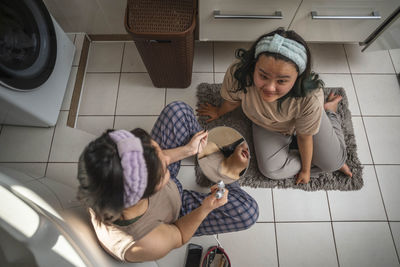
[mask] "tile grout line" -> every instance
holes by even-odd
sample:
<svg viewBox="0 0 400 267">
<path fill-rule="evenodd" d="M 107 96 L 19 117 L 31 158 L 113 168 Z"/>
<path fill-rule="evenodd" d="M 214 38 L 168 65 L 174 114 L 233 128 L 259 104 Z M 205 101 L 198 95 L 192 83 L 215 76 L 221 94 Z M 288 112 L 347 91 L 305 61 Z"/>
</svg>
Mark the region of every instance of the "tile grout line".
<svg viewBox="0 0 400 267">
<path fill-rule="evenodd" d="M 57 123 L 55 127 L 54 125 L 54 128 L 51 141 L 49 151 L 47 160 L 45 168 L 44 175 L 43 177 L 46 177 L 47 175 L 48 166 L 50 161 L 51 152 L 54 140 L 54 139 L 57 125 Z M 61 115 L 60 113 L 59 116 Z"/>
<path fill-rule="evenodd" d="M 42 183 L 43 178 L 47 177 L 46 176 L 46 175 L 40 178 L 35 179 L 35 181 L 39 182 L 40 183 L 50 191 L 58 201 L 63 211 L 64 209 L 65 211 L 65 208 L 62 201 L 61 200 L 58 196 L 56 192 L 49 186 L 47 185 L 43 182 Z"/>
<path fill-rule="evenodd" d="M 33 162 L 19 161 L 12 161 L 8 162 L 4 161 L 5 162 L 0 162 L 0 164 L 7 164 L 11 163 L 20 164 L 42 164 L 49 163 L 66 164 L 74 164 L 79 162 L 77 161 L 69 161 L 71 162 L 63 161 L 54 161 L 50 162 L 44 161 Z"/>
<path fill-rule="evenodd" d="M 328 192 L 329 191 L 325 190 L 326 195 L 328 204 L 328 208 L 330 216 L 330 221 L 332 233 L 335 249 L 336 256 L 337 260 L 338 267 L 340 267 L 340 263 L 339 258 L 337 247 L 336 239 L 333 224 L 332 213 L 331 211 L 329 197 Z"/>
<path fill-rule="evenodd" d="M 160 115 L 134 115 L 124 114 L 120 114 L 122 115 L 117 115 L 115 116 L 122 117 L 157 117 Z M 80 115 L 77 116 L 79 117 L 113 117 L 114 115 L 107 114 L 101 115 L 84 114 Z M 400 163 L 399 164 L 400 166 Z"/>
<path fill-rule="evenodd" d="M 124 73 L 130 73 L 145 74 L 149 72 L 145 71 L 123 71 L 119 72 L 115 71 L 89 71 L 86 73 L 95 74 L 101 74 Z M 214 73 L 211 71 L 192 71 L 192 73 L 198 74 L 207 73 Z M 77 67 L 77 65 L 72 66 L 75 67 Z M 219 73 L 224 73 L 222 72 L 216 72 Z M 349 74 L 348 72 L 347 74 Z"/>
<path fill-rule="evenodd" d="M 400 263 L 399 253 L 397 248 L 396 245 L 388 216 L 386 206 L 384 201 L 383 196 L 376 169 L 376 167 L 373 155 L 372 156 L 372 151 L 370 143 L 368 136 L 367 129 L 365 125 L 364 116 L 361 108 L 360 103 L 358 96 L 357 91 L 354 80 L 353 74 L 350 69 L 352 82 L 353 84 L 360 112 L 362 124 L 364 129 L 364 132 L 366 137 L 369 150 L 369 155 L 370 153 L 373 169 L 374 167 L 375 176 L 378 186 L 381 197 L 381 198 L 385 213 L 390 232 L 397 257 L 398 262 Z M 347 62 L 350 68 L 350 65 L 348 59 L 347 53 L 345 48 L 344 47 Z M 390 52 L 389 55 L 390 57 Z"/>
<path fill-rule="evenodd" d="M 296 223 L 330 223 L 331 221 L 326 220 L 316 221 L 309 221 L 305 220 L 303 221 L 299 221 L 293 220 L 295 221 L 278 221 L 275 223 L 283 223 L 287 224 Z M 387 222 L 386 218 L 385 220 L 334 220 L 331 222 L 349 223 L 360 222 Z M 392 222 L 400 222 L 400 221 L 392 220 L 394 221 L 389 221 Z M 264 222 L 265 223 L 271 223 L 269 222 Z M 264 223 L 262 222 L 260 222 L 260 223 Z"/>
<path fill-rule="evenodd" d="M 388 49 L 387 51 L 389 55 L 389 57 L 391 61 L 394 71 L 395 75 L 397 75 L 396 68 L 394 62 L 394 61 L 390 52 L 389 51 Z"/>
<path fill-rule="evenodd" d="M 400 264 L 400 259 L 398 249 L 396 246 L 395 238 L 394 237 L 390 222 L 385 203 L 379 180 L 378 175 L 375 164 L 374 166 L 373 166 L 377 182 L 377 183 L 381 197 L 381 198 L 383 205 L 385 213 L 386 216 L 389 229 L 392 239 L 393 243 L 396 253 L 398 261 Z"/>
<path fill-rule="evenodd" d="M 119 77 L 117 90 L 117 94 L 115 104 L 113 120 L 112 128 L 114 129 L 115 125 L 116 117 L 116 113 L 118 102 L 120 86 L 121 83 L 122 71 L 123 62 L 125 53 L 126 45 L 125 41 L 123 44 L 123 46 L 122 55 L 120 67 Z"/>
<path fill-rule="evenodd" d="M 362 111 L 356 87 L 354 80 L 353 74 L 351 70 L 350 65 L 348 58 L 347 52 L 344 45 L 343 46 L 347 62 L 350 70 L 352 82 L 353 84 L 354 90 L 356 97 L 358 106 L 360 111 L 361 119 L 364 130 L 364 132 L 366 137 L 369 150 L 369 152 L 371 159 L 373 165 L 375 165 L 374 159 L 372 153 L 372 151 L 368 136 L 367 131 L 364 120 L 364 116 Z"/>
<path fill-rule="evenodd" d="M 280 266 L 279 255 L 278 245 L 277 228 L 276 218 L 275 211 L 274 196 L 273 192 L 273 188 L 269 189 L 271 190 L 272 206 L 273 210 L 273 219 L 275 235 L 275 243 L 276 249 L 277 261 L 278 267 Z"/>
<path fill-rule="evenodd" d="M 343 49 L 345 54 L 346 61 L 350 72 L 350 79 L 351 77 L 352 84 L 354 88 L 354 92 L 356 96 L 357 104 L 360 112 L 360 116 L 362 119 L 362 113 L 360 103 L 357 92 L 356 88 L 352 71 L 350 65 L 346 49 L 345 48 L 344 44 L 342 44 Z"/>
<path fill-rule="evenodd" d="M 396 118 L 400 117 L 400 115 L 362 115 L 362 117 L 367 118 Z"/>
</svg>

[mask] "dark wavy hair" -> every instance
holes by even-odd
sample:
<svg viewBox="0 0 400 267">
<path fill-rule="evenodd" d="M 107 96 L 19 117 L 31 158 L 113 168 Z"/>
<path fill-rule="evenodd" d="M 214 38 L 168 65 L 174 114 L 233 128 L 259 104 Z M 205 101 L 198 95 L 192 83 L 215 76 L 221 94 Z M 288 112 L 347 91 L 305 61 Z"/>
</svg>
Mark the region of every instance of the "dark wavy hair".
<svg viewBox="0 0 400 267">
<path fill-rule="evenodd" d="M 123 171 L 120 159 L 116 145 L 109 135 L 113 130 L 109 129 L 98 138 L 88 144 L 81 155 L 79 160 L 78 173 L 78 178 L 80 185 L 78 191 L 78 199 L 83 202 L 86 206 L 92 208 L 98 220 L 108 223 L 112 222 L 119 218 L 124 208 L 123 203 L 124 188 L 123 187 Z M 146 198 L 155 193 L 156 186 L 160 183 L 163 172 L 162 164 L 157 154 L 155 149 L 151 144 L 151 137 L 147 132 L 140 128 L 136 128 L 130 132 L 140 138 L 143 148 L 143 152 L 148 172 L 148 180 L 146 189 L 142 198 Z"/>
<path fill-rule="evenodd" d="M 232 92 L 244 91 L 244 93 L 247 93 L 246 87 L 254 85 L 253 76 L 256 63 L 261 55 L 265 55 L 271 57 L 291 63 L 296 67 L 297 72 L 299 72 L 298 66 L 290 59 L 278 53 L 264 52 L 260 53 L 255 59 L 255 49 L 258 42 L 263 38 L 267 36 L 271 36 L 278 34 L 284 37 L 295 41 L 301 44 L 305 47 L 307 56 L 307 64 L 304 72 L 298 76 L 292 89 L 284 96 L 278 99 L 278 109 L 280 109 L 282 102 L 289 97 L 305 97 L 310 92 L 323 86 L 323 82 L 319 78 L 319 76 L 311 71 L 311 54 L 308 45 L 298 34 L 293 31 L 286 31 L 282 28 L 278 28 L 277 30 L 261 36 L 254 42 L 249 50 L 247 50 L 240 48 L 236 50 L 235 55 L 240 61 L 236 63 L 233 69 L 235 69 L 233 76 L 238 82 L 238 88 L 233 88 Z"/>
<path fill-rule="evenodd" d="M 219 148 L 221 152 L 224 156 L 226 158 L 228 158 L 235 150 L 237 146 L 241 144 L 244 140 L 244 138 L 241 138 L 236 141 L 232 143 L 225 146 Z"/>
<path fill-rule="evenodd" d="M 225 146 L 219 148 L 220 152 L 224 155 L 224 158 L 227 158 L 232 155 L 238 145 L 240 145 L 244 140 L 245 142 L 244 138 L 241 138 L 236 141 L 232 143 Z M 245 172 L 246 168 L 240 172 L 239 176 L 242 176 Z"/>
</svg>

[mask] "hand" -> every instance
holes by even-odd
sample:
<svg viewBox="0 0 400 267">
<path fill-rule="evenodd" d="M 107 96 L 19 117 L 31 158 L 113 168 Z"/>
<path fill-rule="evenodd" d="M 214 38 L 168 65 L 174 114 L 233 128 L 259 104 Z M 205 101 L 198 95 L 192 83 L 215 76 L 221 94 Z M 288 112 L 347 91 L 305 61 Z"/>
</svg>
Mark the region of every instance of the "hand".
<svg viewBox="0 0 400 267">
<path fill-rule="evenodd" d="M 208 131 L 204 130 L 197 133 L 191 138 L 190 142 L 186 145 L 188 148 L 190 152 L 190 155 L 194 155 L 198 153 L 201 153 L 206 146 L 207 145 L 208 135 Z"/>
<path fill-rule="evenodd" d="M 303 184 L 307 184 L 310 180 L 310 171 L 301 171 L 297 174 L 296 185 L 297 185 L 301 183 Z"/>
<path fill-rule="evenodd" d="M 226 187 L 225 190 L 224 195 L 221 197 L 223 198 L 217 199 L 215 196 L 216 191 L 217 193 L 218 187 L 216 184 L 210 188 L 211 192 L 211 194 L 204 199 L 202 203 L 202 207 L 206 209 L 209 213 L 210 212 L 215 209 L 224 205 L 228 202 L 228 195 L 229 191 Z"/>
<path fill-rule="evenodd" d="M 200 104 L 198 109 L 196 109 L 198 117 L 199 116 L 206 116 L 210 117 L 206 122 L 208 123 L 220 117 L 219 114 L 219 107 L 217 107 L 208 103 L 203 103 L 205 104 Z"/>
</svg>

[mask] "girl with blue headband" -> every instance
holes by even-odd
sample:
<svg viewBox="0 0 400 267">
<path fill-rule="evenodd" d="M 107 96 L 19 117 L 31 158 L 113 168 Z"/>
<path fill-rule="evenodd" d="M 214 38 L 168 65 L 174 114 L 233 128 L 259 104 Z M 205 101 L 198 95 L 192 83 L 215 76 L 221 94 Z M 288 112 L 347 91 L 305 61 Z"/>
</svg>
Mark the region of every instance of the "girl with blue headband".
<svg viewBox="0 0 400 267">
<path fill-rule="evenodd" d="M 184 189 L 177 178 L 180 167 L 180 161 L 185 158 L 202 152 L 207 143 L 208 132 L 202 130 L 191 107 L 182 102 L 172 102 L 164 108 L 154 126 L 150 135 L 138 127 L 132 131 L 120 130 L 109 130 L 89 144 L 84 150 L 79 160 L 78 173 L 79 186 L 78 197 L 88 209 L 93 227 L 100 243 L 106 251 L 120 261 L 139 262 L 160 259 L 175 248 L 181 247 L 190 240 L 192 236 L 208 235 L 245 230 L 256 222 L 259 215 L 256 201 L 242 189 L 237 182 L 226 185 L 226 189 L 221 199 L 216 197 L 217 185 L 212 186 L 208 194 Z"/>
<path fill-rule="evenodd" d="M 329 172 L 339 170 L 351 177 L 352 173 L 346 163 L 346 147 L 339 117 L 336 113 L 337 107 L 342 97 L 331 93 L 324 104 L 323 83 L 316 74 L 311 72 L 311 54 L 305 42 L 296 32 L 279 29 L 260 37 L 248 50 L 240 49 L 236 50 L 236 57 L 240 60 L 231 65 L 226 72 L 221 89 L 221 95 L 224 100 L 220 106 L 216 107 L 206 103 L 200 105 L 197 111 L 199 116 L 209 116 L 209 122 L 241 106 L 245 114 L 252 122 L 253 138 L 259 171 L 265 176 L 272 179 L 283 179 L 297 177 L 296 183 L 308 183 L 312 175 L 316 176 L 321 172 Z M 295 135 L 298 149 L 289 148 Z"/>
</svg>

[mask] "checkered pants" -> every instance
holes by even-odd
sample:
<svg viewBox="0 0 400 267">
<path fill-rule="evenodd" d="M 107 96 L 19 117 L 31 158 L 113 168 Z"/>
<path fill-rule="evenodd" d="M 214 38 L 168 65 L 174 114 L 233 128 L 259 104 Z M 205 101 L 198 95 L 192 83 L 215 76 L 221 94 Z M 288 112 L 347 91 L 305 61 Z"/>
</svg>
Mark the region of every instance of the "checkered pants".
<svg viewBox="0 0 400 267">
<path fill-rule="evenodd" d="M 259 212 L 257 203 L 253 198 L 240 188 L 239 184 L 236 182 L 225 186 L 229 189 L 228 201 L 225 205 L 214 210 L 204 219 L 194 235 L 196 236 L 230 232 L 247 229 L 257 221 Z M 182 102 L 177 101 L 171 103 L 164 108 L 154 126 L 151 133 L 152 138 L 159 144 L 162 149 L 169 149 L 178 147 L 187 144 L 193 135 L 202 129 L 198 123 L 191 107 Z M 180 216 L 184 216 L 200 206 L 202 202 L 209 194 L 202 193 L 190 190 L 184 190 L 178 179 L 176 178 L 180 168 L 180 162 L 176 162 L 168 166 L 171 175 L 171 179 L 176 183 L 182 198 L 182 204 Z"/>
</svg>

